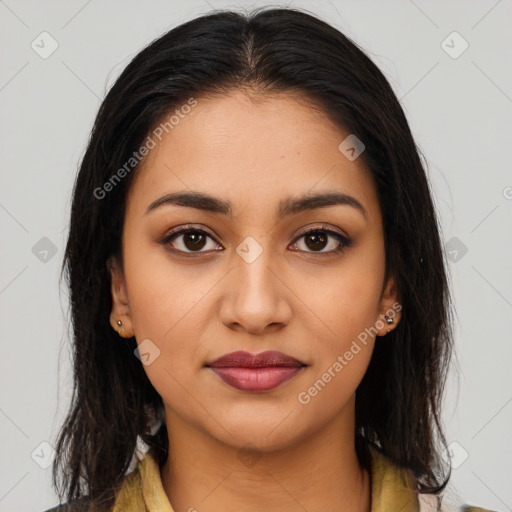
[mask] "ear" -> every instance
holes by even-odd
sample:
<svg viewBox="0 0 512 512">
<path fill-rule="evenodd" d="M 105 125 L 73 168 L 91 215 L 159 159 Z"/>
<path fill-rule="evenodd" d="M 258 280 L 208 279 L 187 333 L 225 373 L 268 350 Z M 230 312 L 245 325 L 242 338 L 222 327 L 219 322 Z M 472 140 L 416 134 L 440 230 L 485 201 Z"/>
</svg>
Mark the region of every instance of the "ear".
<svg viewBox="0 0 512 512">
<path fill-rule="evenodd" d="M 395 328 L 400 321 L 402 306 L 397 291 L 396 283 L 394 277 L 392 276 L 388 278 L 388 279 L 381 297 L 379 315 L 375 323 L 375 327 L 378 331 L 377 336 L 384 336 Z"/>
<path fill-rule="evenodd" d="M 111 279 L 112 310 L 110 316 L 110 323 L 114 330 L 118 332 L 121 337 L 126 338 L 130 338 L 134 336 L 133 324 L 130 315 L 130 309 L 126 287 L 125 279 L 120 265 L 116 257 L 112 256 L 107 260 L 107 267 L 110 273 Z"/>
</svg>

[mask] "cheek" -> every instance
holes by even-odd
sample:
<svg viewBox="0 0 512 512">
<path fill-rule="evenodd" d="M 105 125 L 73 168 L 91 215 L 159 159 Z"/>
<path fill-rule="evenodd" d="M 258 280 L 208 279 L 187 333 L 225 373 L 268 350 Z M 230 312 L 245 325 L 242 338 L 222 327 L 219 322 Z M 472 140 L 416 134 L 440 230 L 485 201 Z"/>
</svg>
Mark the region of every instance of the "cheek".
<svg viewBox="0 0 512 512">
<path fill-rule="evenodd" d="M 136 340 L 144 363 L 144 350 L 150 353 L 150 362 L 142 366 L 152 384 L 165 402 L 179 409 L 188 390 L 193 393 L 193 388 L 190 384 L 190 375 L 200 370 L 203 360 L 197 355 L 202 353 L 200 342 L 203 338 L 205 307 L 206 301 L 202 300 L 214 284 L 213 275 L 198 276 L 197 267 L 184 265 L 179 267 L 168 260 L 164 251 L 154 250 L 143 251 L 135 246 L 125 259 L 127 287 Z"/>
<path fill-rule="evenodd" d="M 125 263 L 128 292 L 135 330 L 138 336 L 150 337 L 163 342 L 172 337 L 174 332 L 186 328 L 194 329 L 196 312 L 195 307 L 207 293 L 214 283 L 214 276 L 203 266 L 192 265 L 172 263 L 164 250 L 149 248 L 145 251 L 142 247 L 128 246 L 126 252 Z"/>
<path fill-rule="evenodd" d="M 378 246 L 346 256 L 341 265 L 323 278 L 323 286 L 319 287 L 317 282 L 305 290 L 305 296 L 309 307 L 321 321 L 310 328 L 312 337 L 315 341 L 315 353 L 311 376 L 301 390 L 302 394 L 297 397 L 311 415 L 324 419 L 337 412 L 352 396 L 366 373 L 373 351 L 375 339 L 371 329 L 378 318 L 381 291 L 384 274 L 384 257 Z"/>
<path fill-rule="evenodd" d="M 199 346 L 204 335 L 208 291 L 214 286 L 218 278 L 205 268 L 200 270 L 198 265 L 177 265 L 171 263 L 165 251 L 152 248 L 145 250 L 140 246 L 126 244 L 125 268 L 130 308 L 136 337 L 140 353 L 146 347 L 157 356 L 144 368 L 150 380 L 159 393 L 168 393 L 172 396 L 183 391 L 179 383 L 184 385 L 190 373 L 200 369 L 203 363 L 198 355 L 205 351 Z"/>
<path fill-rule="evenodd" d="M 375 341 L 374 334 L 370 329 L 378 318 L 378 309 L 381 284 L 381 272 L 370 272 L 363 274 L 349 271 L 347 266 L 347 272 L 337 273 L 336 282 L 325 288 L 323 293 L 316 292 L 313 309 L 319 312 L 322 322 L 316 327 L 312 327 L 311 337 L 315 340 L 314 363 L 310 377 L 301 389 L 297 399 L 306 409 L 308 414 L 326 420 L 342 408 L 355 392 L 365 374 L 372 356 Z M 312 301 L 314 295 L 307 295 Z"/>
<path fill-rule="evenodd" d="M 367 329 L 375 324 L 378 317 L 380 306 L 380 295 L 382 287 L 384 274 L 384 265 L 377 252 L 366 251 L 355 253 L 346 258 L 341 265 L 324 276 L 321 283 L 317 281 L 306 288 L 304 295 L 307 299 L 307 304 L 316 316 L 321 319 L 323 325 L 322 330 L 326 337 L 324 345 L 329 351 L 344 351 L 351 342 Z"/>
</svg>

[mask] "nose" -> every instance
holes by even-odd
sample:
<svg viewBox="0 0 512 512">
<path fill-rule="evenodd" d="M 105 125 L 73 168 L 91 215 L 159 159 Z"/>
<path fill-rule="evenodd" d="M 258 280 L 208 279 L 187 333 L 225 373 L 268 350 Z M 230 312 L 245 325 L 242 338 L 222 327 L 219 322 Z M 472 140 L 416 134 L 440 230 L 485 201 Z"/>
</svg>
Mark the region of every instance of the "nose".
<svg viewBox="0 0 512 512">
<path fill-rule="evenodd" d="M 233 256 L 233 267 L 224 281 L 224 287 L 222 301 L 219 314 L 221 322 L 231 330 L 260 335 L 278 331 L 282 329 L 289 323 L 292 312 L 290 301 L 292 293 L 280 274 L 278 266 L 269 249 L 264 249 L 253 241 L 249 246 L 241 246 Z"/>
</svg>

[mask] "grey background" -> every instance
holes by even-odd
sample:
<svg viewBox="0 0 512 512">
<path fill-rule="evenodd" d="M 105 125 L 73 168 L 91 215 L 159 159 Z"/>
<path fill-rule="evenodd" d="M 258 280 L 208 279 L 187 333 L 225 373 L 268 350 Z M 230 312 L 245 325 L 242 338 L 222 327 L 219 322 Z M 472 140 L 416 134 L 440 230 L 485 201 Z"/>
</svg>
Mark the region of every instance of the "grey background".
<svg viewBox="0 0 512 512">
<path fill-rule="evenodd" d="M 443 237 L 451 256 L 450 271 L 457 313 L 456 341 L 460 378 L 453 372 L 448 386 L 444 416 L 447 438 L 452 445 L 453 481 L 464 501 L 501 511 L 512 510 L 512 446 L 512 385 L 510 373 L 512 317 L 512 176 L 510 158 L 512 119 L 512 1 L 340 1 L 292 2 L 288 5 L 306 8 L 339 28 L 364 48 L 388 77 L 404 108 L 419 147 L 425 152 L 435 199 L 442 218 Z M 250 6 L 255 2 L 193 1 L 0 1 L 0 39 L 1 177 L 0 194 L 1 250 L 0 285 L 1 338 L 0 455 L 0 511 L 41 511 L 57 502 L 50 485 L 50 470 L 39 466 L 51 461 L 51 446 L 67 408 L 71 383 L 67 294 L 57 283 L 65 240 L 72 183 L 101 99 L 125 65 L 142 47 L 172 27 L 215 8 Z M 46 30 L 59 46 L 53 54 L 43 59 L 30 44 L 50 49 L 50 39 L 40 33 Z M 464 42 L 452 32 L 458 32 L 470 47 L 455 59 Z"/>
</svg>

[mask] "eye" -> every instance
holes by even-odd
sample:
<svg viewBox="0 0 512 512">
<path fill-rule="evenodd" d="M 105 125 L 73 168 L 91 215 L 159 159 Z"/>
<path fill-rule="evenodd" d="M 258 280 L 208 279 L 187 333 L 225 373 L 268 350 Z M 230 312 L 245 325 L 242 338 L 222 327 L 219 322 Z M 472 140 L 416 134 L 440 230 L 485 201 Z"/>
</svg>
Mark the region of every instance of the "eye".
<svg viewBox="0 0 512 512">
<path fill-rule="evenodd" d="M 323 226 L 308 230 L 302 233 L 293 244 L 294 247 L 299 247 L 297 250 L 304 250 L 298 246 L 303 245 L 296 241 L 304 238 L 305 252 L 310 252 L 314 253 L 327 254 L 331 255 L 340 253 L 352 244 L 352 240 L 344 235 L 338 232 Z M 331 247 L 325 251 L 324 249 Z"/>
<path fill-rule="evenodd" d="M 338 232 L 324 226 L 320 226 L 308 230 L 299 235 L 295 240 L 292 245 L 294 251 L 298 251 L 330 255 L 341 253 L 346 248 L 352 245 L 352 240 L 344 235 Z M 209 250 L 218 251 L 221 247 L 210 234 L 203 230 L 189 226 L 181 226 L 168 234 L 159 242 L 168 248 L 171 252 L 183 254 L 188 254 L 208 252 L 208 247 L 203 250 L 208 244 L 208 239 L 212 242 Z M 298 247 L 302 245 L 298 240 L 304 239 L 305 249 Z"/>
<path fill-rule="evenodd" d="M 213 238 L 206 231 L 188 226 L 182 226 L 165 236 L 160 242 L 163 246 L 168 246 L 175 243 L 174 247 L 169 248 L 170 251 L 180 253 L 185 253 L 208 252 L 200 250 L 206 246 L 209 238 L 213 242 Z M 212 243 L 210 249 L 213 250 L 218 250 L 219 245 L 215 243 Z"/>
</svg>

